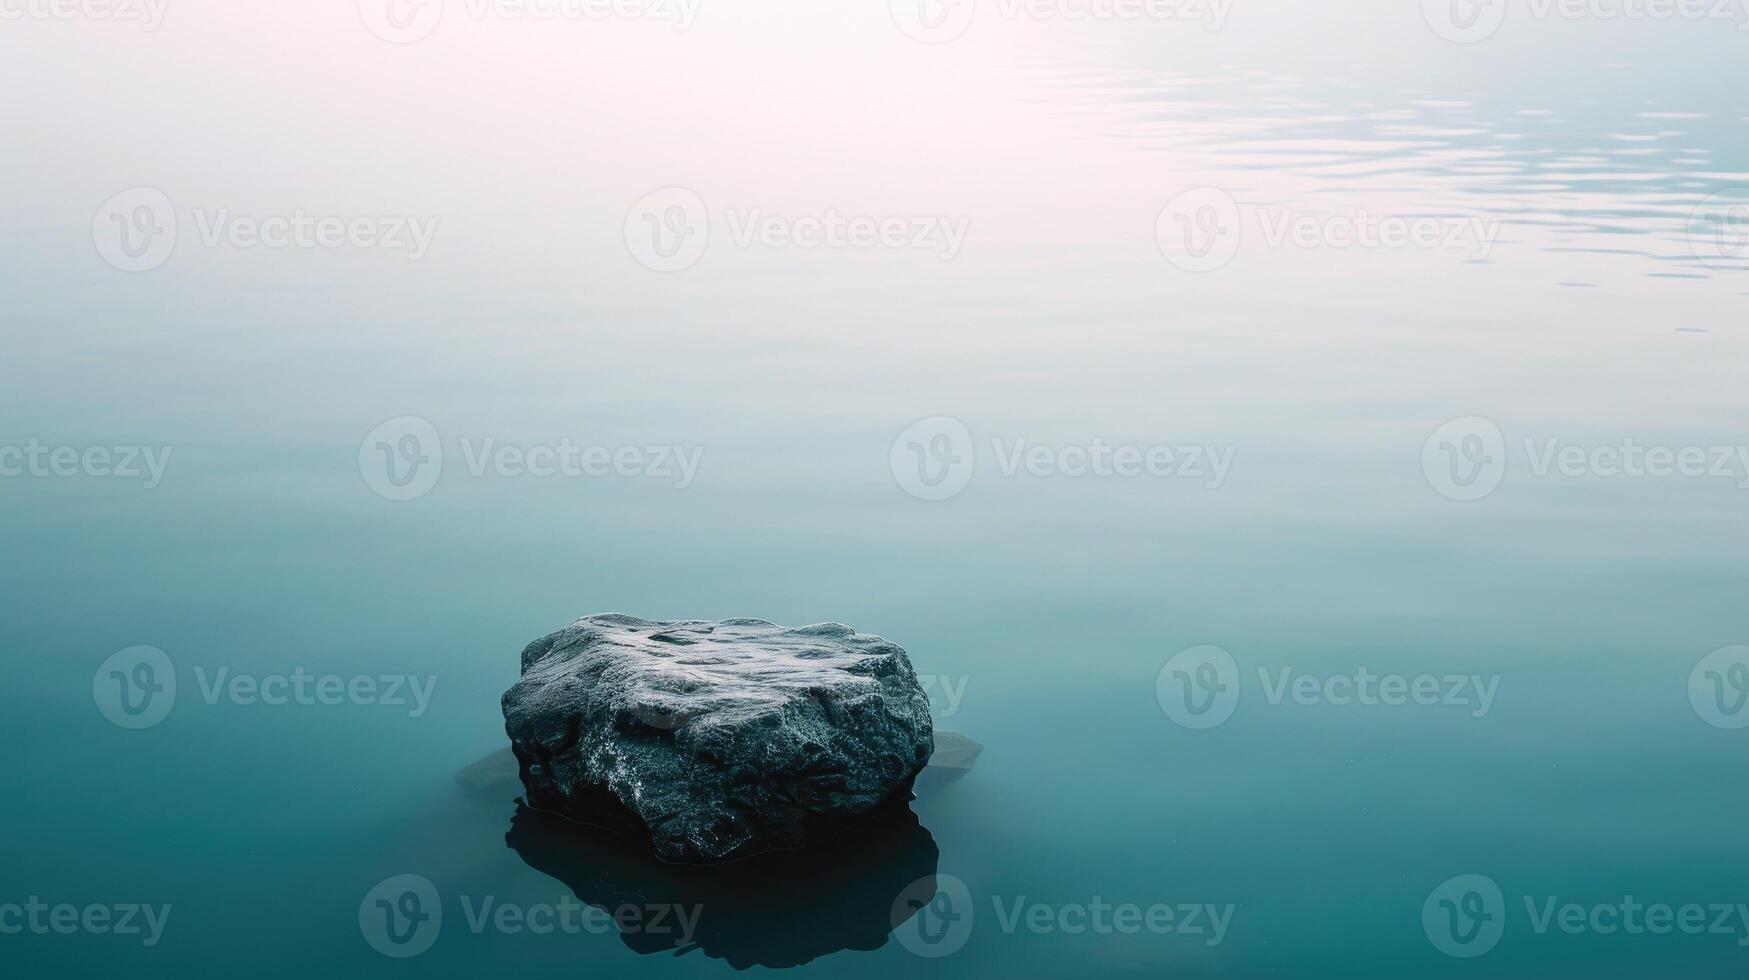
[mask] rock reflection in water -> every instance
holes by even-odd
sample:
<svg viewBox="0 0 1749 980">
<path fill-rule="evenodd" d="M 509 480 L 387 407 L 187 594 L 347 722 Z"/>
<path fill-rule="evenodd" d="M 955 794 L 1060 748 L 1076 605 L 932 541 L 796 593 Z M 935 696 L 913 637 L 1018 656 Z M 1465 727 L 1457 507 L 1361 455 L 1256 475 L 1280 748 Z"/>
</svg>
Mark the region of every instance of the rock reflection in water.
<svg viewBox="0 0 1749 980">
<path fill-rule="evenodd" d="M 697 923 L 690 947 L 736 967 L 793 967 L 841 950 L 876 950 L 886 943 L 895 925 L 894 908 L 911 909 L 934 893 L 939 848 L 907 804 L 890 807 L 838 838 L 805 849 L 771 853 L 724 865 L 675 865 L 656 860 L 647 844 L 519 805 L 506 840 L 529 866 L 562 881 L 583 902 L 610 911 L 625 905 L 697 908 Z M 676 952 L 673 936 L 622 931 L 624 944 L 639 953 Z M 915 902 L 899 902 L 902 895 L 913 889 Z"/>
</svg>

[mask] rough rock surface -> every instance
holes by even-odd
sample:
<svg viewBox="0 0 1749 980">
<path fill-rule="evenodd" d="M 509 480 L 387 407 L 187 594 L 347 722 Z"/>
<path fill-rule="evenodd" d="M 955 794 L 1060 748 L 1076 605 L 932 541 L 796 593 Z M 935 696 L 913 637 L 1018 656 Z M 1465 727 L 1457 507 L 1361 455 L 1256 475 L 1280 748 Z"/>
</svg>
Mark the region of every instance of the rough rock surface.
<svg viewBox="0 0 1749 980">
<path fill-rule="evenodd" d="M 647 829 L 659 857 L 672 861 L 716 861 L 810 843 L 889 801 L 904 799 L 934 749 L 929 705 L 905 652 L 897 645 L 837 623 L 790 628 L 759 620 L 652 622 L 621 615 L 585 617 L 523 650 L 521 680 L 502 698 L 507 728 L 530 805 L 557 811 L 587 822 Z"/>
</svg>

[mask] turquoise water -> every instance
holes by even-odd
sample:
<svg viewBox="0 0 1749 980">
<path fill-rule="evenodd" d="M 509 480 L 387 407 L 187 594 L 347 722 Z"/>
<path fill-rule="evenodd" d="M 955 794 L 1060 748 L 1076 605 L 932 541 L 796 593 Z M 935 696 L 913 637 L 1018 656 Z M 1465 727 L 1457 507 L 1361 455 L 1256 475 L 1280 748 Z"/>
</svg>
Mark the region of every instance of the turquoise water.
<svg viewBox="0 0 1749 980">
<path fill-rule="evenodd" d="M 5 22 L 0 262 L 0 467 L 0 737 L 0 957 L 10 977 L 723 975 L 745 966 L 838 976 L 1740 976 L 1749 960 L 1745 762 L 1744 456 L 1749 158 L 1742 44 L 1733 24 L 1513 18 L 1475 45 L 1442 40 L 1412 3 L 1310 13 L 1285 4 L 1236 5 L 1224 25 L 1009 23 L 984 8 L 964 37 L 930 46 L 904 36 L 884 3 L 824 11 L 704 3 L 696 25 L 524 21 L 452 11 L 430 37 L 397 47 L 373 37 L 350 2 L 271 12 L 185 2 L 152 33 L 100 21 Z M 909 813 L 847 848 L 710 877 L 655 867 L 605 840 L 517 811 L 514 786 L 463 787 L 455 774 L 505 744 L 498 704 L 524 644 L 582 615 L 612 610 L 648 617 L 841 621 L 904 645 L 929 684 L 938 724 L 986 746 L 968 774 L 926 773 Z M 428 248 L 257 246 L 207 229 L 302 211 L 319 218 L 436 220 Z M 701 911 L 685 952 L 657 930 L 532 933 L 525 917 L 577 901 Z M 797 247 L 781 237 L 826 214 L 966 228 L 960 247 Z M 162 192 L 178 225 L 169 256 L 115 251 L 146 197 L 105 204 L 130 187 Z M 430 884 L 443 920 L 383 955 L 379 896 L 398 909 L 408 874 Z M 1345 247 L 1330 237 L 1365 217 L 1433 223 L 1435 244 Z M 702 201 L 711 237 L 685 269 L 656 272 L 693 198 L 647 195 L 678 186 Z M 1172 472 L 1082 473 L 1095 449 L 1169 449 Z M 1179 212 L 1217 251 L 1179 250 L 1172 201 L 1215 187 L 1234 211 Z M 1624 473 L 1630 444 L 1705 461 L 1689 474 Z M 102 926 L 135 903 L 169 911 L 151 937 Z M 31 928 L 30 900 L 77 909 L 77 924 Z M 575 476 L 526 471 L 574 446 Z M 136 447 L 140 476 L 107 475 Z M 768 217 L 780 237 L 737 239 Z"/>
</svg>

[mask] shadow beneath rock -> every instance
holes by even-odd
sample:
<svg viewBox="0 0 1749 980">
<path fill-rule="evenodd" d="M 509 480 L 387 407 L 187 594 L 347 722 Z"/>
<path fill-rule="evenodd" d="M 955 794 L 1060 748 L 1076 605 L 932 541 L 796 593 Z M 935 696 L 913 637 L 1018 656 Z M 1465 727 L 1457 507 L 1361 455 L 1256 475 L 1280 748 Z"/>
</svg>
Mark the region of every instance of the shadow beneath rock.
<svg viewBox="0 0 1749 980">
<path fill-rule="evenodd" d="M 457 784 L 469 795 L 480 799 L 511 801 L 520 797 L 524 791 L 519 778 L 518 763 L 511 748 L 504 748 L 492 753 L 459 771 L 455 777 Z"/>
<path fill-rule="evenodd" d="M 935 748 L 929 764 L 915 782 L 915 790 L 921 794 L 945 787 L 959 780 L 971 772 L 984 749 L 982 744 L 957 732 L 937 730 L 935 734 Z"/>
<path fill-rule="evenodd" d="M 506 841 L 529 866 L 564 883 L 583 902 L 617 915 L 629 906 L 638 910 L 667 909 L 670 921 L 691 921 L 690 945 L 677 945 L 675 930 L 621 930 L 623 943 L 638 953 L 686 953 L 695 948 L 738 969 L 794 967 L 840 950 L 876 950 L 886 943 L 892 930 L 934 893 L 939 848 L 908 805 L 898 804 L 852 827 L 839 837 L 804 849 L 765 854 L 725 865 L 674 865 L 656 860 L 647 842 L 626 838 L 549 813 L 518 805 Z"/>
</svg>

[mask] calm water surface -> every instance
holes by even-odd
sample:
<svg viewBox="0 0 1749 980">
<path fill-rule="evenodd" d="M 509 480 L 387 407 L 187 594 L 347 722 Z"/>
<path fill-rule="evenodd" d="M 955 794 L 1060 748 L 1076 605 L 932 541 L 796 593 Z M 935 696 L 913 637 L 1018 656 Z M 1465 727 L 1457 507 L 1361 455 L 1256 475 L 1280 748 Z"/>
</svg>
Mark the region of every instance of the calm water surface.
<svg viewBox="0 0 1749 980">
<path fill-rule="evenodd" d="M 1411 4 L 1362 3 L 1336 14 L 1240 3 L 1225 26 L 1008 24 L 984 10 L 962 40 L 920 45 L 896 29 L 884 3 L 820 12 L 706 3 L 696 27 L 448 18 L 429 39 L 399 47 L 372 38 L 350 2 L 270 10 L 190 0 L 150 34 L 103 22 L 4 22 L 0 198 L 0 446 L 168 448 L 163 479 L 22 474 L 0 478 L 1 903 L 170 904 L 159 943 L 89 931 L 0 935 L 8 976 L 704 976 L 785 965 L 824 976 L 1736 977 L 1749 967 L 1747 904 L 1742 657 L 1708 652 L 1749 642 L 1744 606 L 1749 281 L 1745 37 L 1728 23 L 1512 21 L 1480 45 L 1442 41 Z M 727 879 L 683 874 L 516 808 L 514 787 L 464 788 L 455 773 L 505 744 L 498 704 L 525 643 L 587 613 L 844 622 L 902 644 L 931 683 L 938 724 L 986 745 L 970 774 L 927 773 L 912 808 L 857 845 Z M 429 252 L 207 245 L 204 226 L 294 213 L 438 218 Z M 967 219 L 961 248 L 808 249 L 736 240 L 748 220 L 817 216 Z M 523 911 L 577 901 L 702 906 L 693 947 L 609 928 L 569 935 L 474 921 L 485 899 Z M 1202 447 L 1231 464 L 1221 475 L 1078 477 L 1004 465 L 1024 446 Z M 118 272 L 94 246 L 93 214 L 134 186 L 163 191 L 179 223 L 174 254 L 151 272 Z M 700 452 L 697 475 L 526 476 L 474 457 L 572 443 Z M 96 705 L 111 654 L 139 645 L 165 651 L 178 684 L 173 711 L 140 731 L 112 724 Z M 430 701 L 271 705 L 208 687 L 240 676 L 416 677 Z M 678 185 L 708 208 L 710 243 L 689 269 L 661 274 L 638 264 L 639 201 Z M 1537 471 L 1552 446 L 1720 449 L 1723 475 L 1640 477 Z M 428 952 L 391 959 L 367 943 L 378 883 L 410 873 L 433 884 L 443 917 Z M 1730 905 L 1728 929 L 1690 933 L 1535 927 L 1547 905 Z M 426 493 L 398 501 L 367 433 L 408 416 L 430 423 L 444 462 Z M 1477 233 L 1418 248 L 1273 241 L 1293 221 L 1324 231 L 1367 215 Z M 1232 205 L 1187 225 L 1235 248 L 1220 269 L 1186 272 L 1161 209 L 1202 187 Z M 1213 908 L 1195 929 L 1076 930 L 1097 904 Z M 1342 704 L 1345 678 L 1437 678 L 1436 704 Z M 1497 490 L 1465 503 L 1454 480 L 1496 453 L 1469 418 L 1496 426 L 1506 462 Z M 1167 668 L 1179 651 L 1214 646 L 1231 658 L 1179 660 L 1217 715 L 1194 714 Z M 971 475 L 949 500 L 919 500 L 907 464 Z M 932 874 L 944 893 L 891 937 L 891 904 Z M 939 415 L 963 422 L 968 440 L 916 444 L 900 434 Z"/>
</svg>

